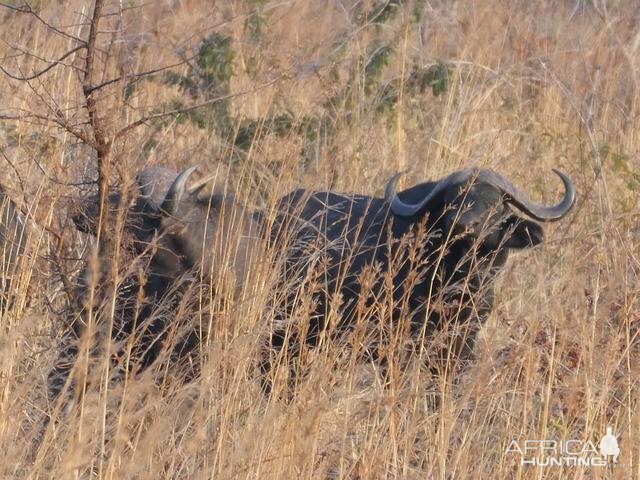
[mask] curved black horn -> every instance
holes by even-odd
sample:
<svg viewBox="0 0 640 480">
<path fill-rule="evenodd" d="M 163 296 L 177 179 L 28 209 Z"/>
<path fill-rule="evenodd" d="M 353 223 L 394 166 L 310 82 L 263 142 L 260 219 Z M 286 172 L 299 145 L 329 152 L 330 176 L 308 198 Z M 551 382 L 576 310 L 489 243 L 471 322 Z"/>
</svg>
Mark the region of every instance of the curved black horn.
<svg viewBox="0 0 640 480">
<path fill-rule="evenodd" d="M 151 200 L 159 207 L 163 201 L 168 190 L 179 174 L 173 170 L 162 167 L 152 166 L 139 171 L 136 177 L 139 193 L 143 196 Z"/>
<path fill-rule="evenodd" d="M 193 194 L 198 194 L 208 184 L 213 180 L 217 178 L 217 172 L 210 175 L 198 181 L 187 189 L 188 193 Z"/>
<path fill-rule="evenodd" d="M 199 167 L 197 166 L 192 166 L 179 174 L 171 185 L 166 194 L 161 206 L 163 213 L 170 215 L 175 215 L 179 204 L 186 187 L 186 183 L 191 174 Z"/>
<path fill-rule="evenodd" d="M 477 174 L 477 169 L 468 169 L 461 171 L 452 173 L 447 177 L 438 182 L 427 196 L 417 204 L 407 204 L 400 200 L 396 192 L 396 185 L 399 179 L 405 172 L 396 173 L 389 181 L 385 189 L 385 199 L 390 205 L 391 211 L 396 215 L 406 217 L 413 216 L 423 209 L 441 192 L 446 189 L 449 185 L 457 183 L 463 183 L 470 177 Z"/>
<path fill-rule="evenodd" d="M 508 196 L 507 201 L 530 217 L 542 222 L 556 221 L 564 217 L 571 209 L 575 201 L 576 195 L 575 187 L 570 179 L 560 171 L 554 168 L 553 171 L 559 176 L 563 183 L 565 191 L 563 199 L 557 204 L 553 206 L 547 206 L 536 203 L 529 199 L 527 195 L 516 187 L 509 181 L 501 175 L 495 172 L 489 171 L 490 177 L 489 182 L 503 191 Z"/>
<path fill-rule="evenodd" d="M 385 199 L 390 205 L 391 212 L 399 216 L 413 216 L 423 209 L 441 192 L 452 184 L 460 184 L 466 182 L 471 178 L 477 178 L 498 188 L 507 196 L 507 201 L 529 216 L 539 221 L 545 222 L 558 220 L 564 217 L 570 210 L 575 202 L 576 190 L 571 180 L 564 174 L 557 169 L 553 169 L 563 182 L 565 189 L 564 197 L 557 205 L 547 206 L 536 203 L 529 199 L 527 195 L 516 187 L 503 176 L 491 170 L 466 169 L 462 171 L 453 173 L 439 182 L 423 200 L 416 204 L 408 204 L 401 201 L 396 194 L 396 184 L 403 172 L 394 175 L 389 181 L 385 189 Z"/>
</svg>

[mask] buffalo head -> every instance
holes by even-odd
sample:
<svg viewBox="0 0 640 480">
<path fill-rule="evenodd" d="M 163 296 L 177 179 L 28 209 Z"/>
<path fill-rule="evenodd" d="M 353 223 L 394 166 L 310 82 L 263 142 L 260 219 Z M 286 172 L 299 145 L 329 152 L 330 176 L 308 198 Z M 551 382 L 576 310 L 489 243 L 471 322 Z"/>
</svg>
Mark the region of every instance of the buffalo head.
<svg viewBox="0 0 640 480">
<path fill-rule="evenodd" d="M 558 170 L 553 169 L 563 182 L 565 191 L 563 199 L 555 206 L 546 206 L 533 202 L 507 179 L 496 171 L 480 169 L 468 169 L 451 174 L 440 181 L 417 203 L 409 204 L 402 201 L 396 193 L 396 184 L 401 174 L 397 174 L 388 182 L 385 192 L 385 199 L 389 202 L 392 213 L 400 217 L 413 217 L 426 212 L 441 211 L 445 233 L 471 243 L 477 242 L 490 252 L 500 248 L 519 249 L 531 247 L 541 243 L 544 239 L 543 229 L 539 224 L 518 214 L 515 210 L 535 220 L 542 222 L 556 221 L 562 218 L 569 212 L 575 201 L 575 188 L 569 178 Z"/>
<path fill-rule="evenodd" d="M 138 255 L 150 250 L 150 246 L 155 243 L 150 259 L 151 273 L 163 278 L 174 278 L 191 269 L 199 269 L 204 277 L 232 273 L 235 277 L 235 282 L 239 287 L 245 279 L 246 264 L 256 243 L 257 229 L 255 220 L 245 207 L 235 200 L 233 196 L 218 189 L 206 192 L 207 181 L 189 188 L 187 184 L 197 167 L 193 166 L 180 173 L 157 167 L 147 168 L 138 174 L 128 200 L 124 199 L 120 191 L 110 193 L 107 204 L 112 214 L 124 214 L 122 242 Z M 99 197 L 95 195 L 84 201 L 80 210 L 73 215 L 74 224 L 82 232 L 96 235 L 99 216 Z"/>
<path fill-rule="evenodd" d="M 190 267 L 198 266 L 205 278 L 212 275 L 219 275 L 221 269 L 233 271 L 238 286 L 246 281 L 247 263 L 255 259 L 253 253 L 259 242 L 259 230 L 258 223 L 248 208 L 238 202 L 231 195 L 217 189 L 206 193 L 206 183 L 187 189 L 187 182 L 196 167 L 190 167 L 177 176 L 167 192 L 159 209 L 161 217 L 161 229 L 164 241 L 169 249 L 181 258 L 183 264 Z"/>
<path fill-rule="evenodd" d="M 159 167 L 150 167 L 138 173 L 136 180 L 127 199 L 120 190 L 110 192 L 107 201 L 107 207 L 111 215 L 115 215 L 122 211 L 124 212 L 123 238 L 135 248 L 136 253 L 140 254 L 151 242 L 156 232 L 160 229 L 162 218 L 160 207 L 166 194 L 178 175 L 175 171 Z M 78 209 L 73 213 L 72 218 L 77 229 L 81 232 L 96 236 L 97 234 L 100 210 L 99 196 L 95 194 L 84 199 Z"/>
<path fill-rule="evenodd" d="M 191 166 L 180 174 L 159 168 L 145 169 L 137 175 L 135 184 L 126 196 L 117 191 L 109 195 L 107 206 L 113 218 L 119 218 L 122 229 L 109 239 L 119 244 L 128 256 L 123 263 L 126 268 L 120 277 L 113 308 L 109 310 L 114 320 L 110 329 L 112 344 L 122 348 L 133 336 L 132 363 L 143 369 L 155 362 L 167 346 L 171 360 L 190 359 L 179 364 L 191 366 L 186 370 L 197 369 L 198 344 L 207 333 L 199 323 L 195 328 L 189 315 L 177 316 L 178 305 L 192 305 L 196 297 L 189 292 L 220 292 L 221 286 L 226 293 L 236 294 L 244 282 L 246 262 L 254 246 L 251 234 L 252 217 L 245 213 L 246 209 L 230 196 L 216 191 L 205 195 L 203 182 L 199 188 L 187 188 L 187 181 L 196 168 Z M 82 309 L 94 309 L 110 303 L 102 301 L 102 293 L 110 295 L 110 288 L 102 289 L 101 267 L 112 260 L 101 250 L 97 256 L 98 265 L 89 262 L 80 276 L 77 292 L 78 302 Z M 72 327 L 62 342 L 60 359 L 50 374 L 50 390 L 52 397 L 57 396 L 66 382 L 78 352 L 78 339 L 86 331 L 83 317 L 77 321 L 74 313 Z M 73 218 L 78 230 L 97 236 L 100 210 L 98 195 L 86 199 Z M 89 285 L 97 286 L 98 302 L 94 295 L 87 295 Z M 212 289 L 200 289 L 200 280 L 211 283 Z M 176 334 L 173 344 L 166 344 L 171 332 Z M 113 231 L 105 229 L 102 235 L 111 236 Z M 96 315 L 98 326 L 101 315 Z M 201 277 L 194 275 L 199 270 Z"/>
</svg>

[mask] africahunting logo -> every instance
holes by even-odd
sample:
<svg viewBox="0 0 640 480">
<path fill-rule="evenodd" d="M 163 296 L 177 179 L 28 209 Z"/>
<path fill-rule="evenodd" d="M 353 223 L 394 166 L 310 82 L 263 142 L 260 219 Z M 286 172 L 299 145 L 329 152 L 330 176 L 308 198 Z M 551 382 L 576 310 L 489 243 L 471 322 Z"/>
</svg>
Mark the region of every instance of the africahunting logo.
<svg viewBox="0 0 640 480">
<path fill-rule="evenodd" d="M 607 466 L 624 467 L 625 465 L 617 463 L 620 449 L 616 436 L 612 434 L 612 428 L 607 426 L 606 433 L 600 441 L 597 448 L 592 441 L 572 440 L 562 440 L 558 441 L 545 439 L 526 440 L 520 441 L 512 440 L 506 448 L 505 454 L 515 454 L 520 456 L 520 465 L 553 466 L 605 467 Z"/>
</svg>

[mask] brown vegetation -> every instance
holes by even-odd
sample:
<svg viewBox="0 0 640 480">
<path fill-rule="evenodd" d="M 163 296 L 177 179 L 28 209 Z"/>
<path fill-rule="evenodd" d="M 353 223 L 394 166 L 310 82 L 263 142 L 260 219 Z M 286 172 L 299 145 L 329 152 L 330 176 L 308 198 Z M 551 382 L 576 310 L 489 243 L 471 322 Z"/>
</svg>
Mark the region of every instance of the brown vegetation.
<svg viewBox="0 0 640 480">
<path fill-rule="evenodd" d="M 79 0 L 0 1 L 0 182 L 30 224 L 28 243 L 11 283 L 12 304 L 0 318 L 0 477 L 39 478 L 546 478 L 640 478 L 640 211 L 639 96 L 640 18 L 634 1 L 578 0 L 445 1 L 185 0 L 98 2 Z M 173 381 L 171 370 L 158 369 L 111 382 L 109 353 L 92 368 L 93 381 L 72 411 L 43 427 L 43 414 L 57 410 L 46 399 L 47 381 L 66 322 L 74 314 L 73 290 L 88 240 L 74 229 L 68 211 L 91 187 L 105 194 L 109 184 L 125 186 L 144 165 L 162 165 L 179 170 L 197 163 L 203 175 L 219 172 L 247 205 L 268 209 L 280 196 L 298 186 L 380 195 L 390 175 L 407 168 L 411 185 L 472 165 L 496 169 L 549 205 L 559 196 L 551 167 L 558 167 L 575 181 L 580 197 L 569 219 L 546 228 L 545 246 L 511 258 L 498 284 L 496 306 L 476 345 L 476 360 L 457 383 L 447 374 L 434 379 L 421 362 L 390 373 L 391 385 L 383 386 L 373 366 L 350 362 L 338 343 L 309 353 L 309 370 L 289 399 L 262 395 L 255 362 L 269 323 L 264 314 L 273 275 L 262 265 L 250 278 L 250 293 L 204 302 L 196 316 L 214 320 L 199 379 L 187 384 Z M 598 469 L 521 466 L 519 456 L 505 452 L 512 439 L 598 440 L 611 425 L 621 445 L 620 468 Z M 101 237 L 101 252 L 111 251 L 100 316 L 109 325 L 112 298 L 128 267 L 111 235 Z M 104 216 L 103 223 L 117 230 L 118 219 Z M 178 310 L 177 320 L 194 310 Z"/>
</svg>

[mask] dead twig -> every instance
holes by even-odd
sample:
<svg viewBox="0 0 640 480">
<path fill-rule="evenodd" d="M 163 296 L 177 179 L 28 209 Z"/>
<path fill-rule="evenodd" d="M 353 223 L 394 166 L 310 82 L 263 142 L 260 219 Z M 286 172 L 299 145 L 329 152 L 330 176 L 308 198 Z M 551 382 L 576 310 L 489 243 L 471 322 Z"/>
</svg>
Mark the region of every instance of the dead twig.
<svg viewBox="0 0 640 480">
<path fill-rule="evenodd" d="M 256 92 L 273 85 L 283 77 L 279 75 L 279 77 L 254 88 L 217 97 L 204 101 L 185 107 L 157 113 L 145 116 L 124 127 L 114 135 L 114 140 L 117 139 L 131 130 L 149 121 L 192 111 L 218 102 Z"/>
<path fill-rule="evenodd" d="M 74 53 L 87 47 L 84 45 L 79 45 L 66 53 L 56 60 L 51 61 L 51 64 L 42 70 L 31 75 L 22 77 L 13 74 L 6 69 L 0 65 L 0 70 L 6 75 L 11 78 L 15 80 L 22 81 L 29 81 L 37 78 L 44 74 L 56 66 L 61 64 L 62 60 L 63 60 Z"/>
<path fill-rule="evenodd" d="M 163 71 L 172 69 L 185 64 L 186 60 L 174 64 L 165 66 L 139 73 L 135 73 L 130 75 L 125 75 L 119 76 L 115 78 L 107 80 L 97 85 L 87 88 L 87 94 L 91 94 L 96 91 L 109 85 L 116 83 L 125 79 L 138 79 L 158 73 Z"/>
<path fill-rule="evenodd" d="M 73 35 L 63 31 L 46 21 L 37 13 L 33 10 L 29 3 L 25 1 L 25 7 L 19 7 L 2 2 L 0 2 L 0 6 L 16 12 L 18 13 L 22 13 L 31 15 L 43 24 L 49 29 L 53 31 L 58 34 L 82 43 L 84 43 L 82 39 Z"/>
</svg>

